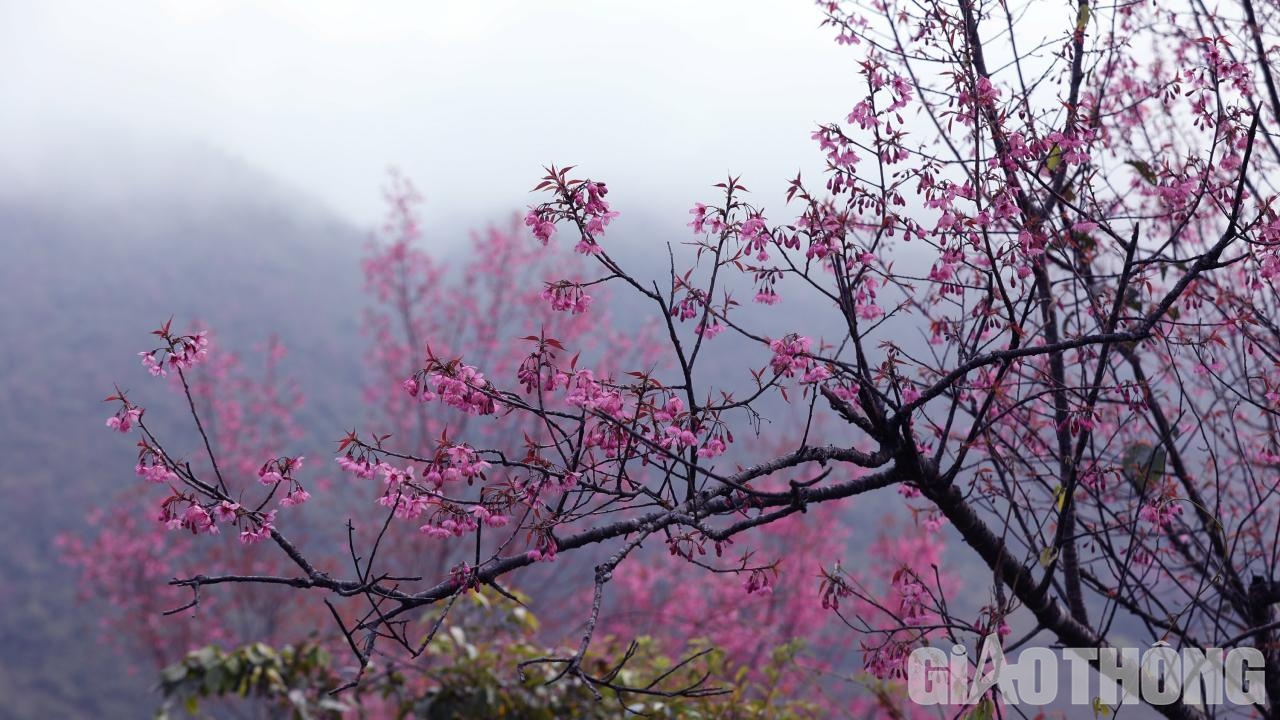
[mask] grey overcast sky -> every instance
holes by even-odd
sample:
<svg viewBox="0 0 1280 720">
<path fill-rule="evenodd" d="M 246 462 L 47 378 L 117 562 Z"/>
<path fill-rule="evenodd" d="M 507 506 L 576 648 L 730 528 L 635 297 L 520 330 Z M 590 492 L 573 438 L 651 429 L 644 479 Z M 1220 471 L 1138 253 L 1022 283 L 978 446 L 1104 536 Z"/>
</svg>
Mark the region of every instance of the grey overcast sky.
<svg viewBox="0 0 1280 720">
<path fill-rule="evenodd" d="M 250 2 L 205 0 L 94 2 L 0 0 L 0 154 L 13 174 L 38 173 L 52 146 L 85 132 L 96 138 L 116 132 L 163 142 L 192 140 L 228 153 L 325 202 L 350 221 L 366 227 L 381 216 L 380 188 L 387 167 L 395 164 L 416 180 L 435 212 L 477 215 L 526 205 L 543 163 L 577 164 L 593 177 L 610 181 L 616 208 L 664 215 L 664 223 L 680 219 L 693 200 L 710 198 L 709 186 L 731 169 L 771 205 L 795 171 L 819 172 L 822 158 L 809 137 L 815 123 L 841 119 L 859 92 L 855 49 L 836 47 L 818 9 L 808 0 L 649 0 L 642 2 L 492 0 L 487 2 Z"/>
</svg>

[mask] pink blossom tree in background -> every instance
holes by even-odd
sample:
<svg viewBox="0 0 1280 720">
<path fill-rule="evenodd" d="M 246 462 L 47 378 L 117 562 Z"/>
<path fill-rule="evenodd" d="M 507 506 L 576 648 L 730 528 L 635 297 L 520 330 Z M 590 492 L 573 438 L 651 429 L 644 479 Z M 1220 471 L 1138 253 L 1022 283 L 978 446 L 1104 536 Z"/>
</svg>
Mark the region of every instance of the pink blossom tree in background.
<svg viewBox="0 0 1280 720">
<path fill-rule="evenodd" d="M 536 416 L 514 416 L 502 424 L 471 425 L 471 414 L 448 407 L 431 407 L 414 376 L 425 350 L 448 358 L 465 348 L 488 375 L 528 378 L 536 366 L 516 337 L 532 343 L 534 331 L 591 359 L 595 373 L 617 374 L 630 367 L 655 367 L 663 363 L 655 324 L 617 322 L 605 307 L 588 312 L 595 300 L 589 292 L 600 284 L 581 281 L 591 269 L 582 256 L 554 256 L 522 234 L 519 221 L 507 232 L 493 227 L 473 236 L 465 261 L 453 263 L 430 254 L 425 247 L 418 208 L 423 199 L 407 179 L 393 173 L 386 195 L 389 210 L 380 241 L 372 244 L 363 266 L 368 291 L 379 303 L 367 313 L 365 325 L 373 341 L 369 360 L 374 380 L 365 390 L 375 423 L 385 418 L 395 437 L 418 443 L 410 452 L 429 450 L 442 434 L 467 432 L 472 444 L 517 444 L 546 430 Z M 819 609 L 806 589 L 795 587 L 756 596 L 759 600 L 738 611 L 739 619 L 727 622 L 720 603 L 710 602 L 697 582 L 675 582 L 665 562 L 640 563 L 620 613 L 635 625 L 618 624 L 619 633 L 653 634 L 657 619 L 658 638 L 674 652 L 690 637 L 710 637 L 735 663 L 748 666 L 763 652 L 798 638 L 816 646 L 821 645 Z M 819 522 L 790 522 L 769 528 L 778 549 L 823 548 L 827 557 L 837 557 L 844 541 L 834 514 L 826 513 Z M 427 570 L 438 575 L 447 570 L 447 552 L 424 553 L 420 539 L 409 534 L 401 550 L 408 557 L 436 564 Z M 539 594 L 541 619 L 575 624 L 580 618 L 556 612 L 555 583 L 538 578 L 532 582 L 549 587 Z M 774 630 L 769 642 L 743 635 L 739 629 L 743 621 Z M 729 579 L 722 591 L 740 594 L 742 581 Z M 821 568 L 815 565 L 796 572 L 795 577 L 813 577 Z M 786 443 L 796 432 L 787 431 L 778 443 Z M 670 608 L 680 608 L 680 619 L 670 617 Z M 569 586 L 564 601 L 580 592 Z"/>
<path fill-rule="evenodd" d="M 265 587 L 241 595 L 211 600 L 210 612 L 202 614 L 199 622 L 178 622 L 168 616 L 189 598 L 166 585 L 166 579 L 210 565 L 234 567 L 246 573 L 273 573 L 286 569 L 276 557 L 244 554 L 235 536 L 204 543 L 189 533 L 173 533 L 170 525 L 187 519 L 172 517 L 172 506 L 162 506 L 153 490 L 174 480 L 168 469 L 143 449 L 135 470 L 142 483 L 123 492 L 112 505 L 93 511 L 86 520 L 93 537 L 67 532 L 57 538 L 64 559 L 80 571 L 80 594 L 103 610 L 102 622 L 105 642 L 125 650 L 132 650 L 161 668 L 192 648 L 212 642 L 229 642 L 238 638 L 279 639 L 283 628 L 295 630 L 320 619 L 311 614 L 284 613 L 279 590 Z M 209 443 L 232 464 L 224 469 L 239 476 L 256 475 L 258 467 L 244 464 L 249 457 L 278 455 L 302 437 L 294 418 L 302 403 L 301 391 L 279 376 L 286 355 L 284 347 L 274 338 L 253 350 L 263 366 L 251 372 L 233 352 L 216 353 L 187 387 L 192 404 L 200 410 Z M 208 524 L 198 511 L 192 515 L 197 527 L 213 530 L 221 508 L 212 508 Z M 126 433 L 141 418 L 127 413 L 111 427 Z M 280 500 L 294 505 L 310 495 L 301 486 Z"/>
<path fill-rule="evenodd" d="M 366 267 L 390 312 L 373 321 L 374 361 L 392 375 L 412 356 L 417 362 L 374 392 L 398 427 L 347 432 L 336 463 L 382 507 L 383 516 L 336 567 L 319 563 L 349 538 L 295 535 L 304 507 L 280 507 L 314 471 L 289 455 L 224 456 L 208 442 L 189 458 L 170 454 L 133 394 L 117 398 L 112 428 L 139 436 L 146 473 L 162 479 L 165 523 L 201 536 L 239 534 L 251 552 L 275 554 L 285 569 L 269 574 L 204 569 L 172 581 L 193 603 L 267 584 L 299 591 L 291 602 L 327 608 L 353 662 L 344 684 L 358 689 L 376 667 L 413 667 L 464 598 L 562 592 L 572 582 L 587 591 L 573 643 L 518 663 L 521 674 L 581 685 L 610 700 L 693 697 L 734 679 L 626 673 L 635 647 L 600 658 L 610 633 L 645 629 L 625 619 L 628 601 L 655 608 L 646 632 L 675 636 L 697 627 L 741 654 L 761 624 L 812 632 L 815 606 L 859 649 L 874 692 L 850 701 L 862 715 L 915 713 L 896 689 L 908 651 L 932 640 L 973 644 L 992 633 L 1018 643 L 1105 647 L 1129 630 L 1185 647 L 1258 647 L 1267 658 L 1267 702 L 1235 711 L 1280 717 L 1280 654 L 1271 605 L 1280 600 L 1277 508 L 1280 222 L 1276 209 L 1280 99 L 1273 76 L 1280 11 L 1245 0 L 1213 11 L 1198 2 L 1055 6 L 957 2 L 820 3 L 826 22 L 857 57 L 864 88 L 843 124 L 822 125 L 812 135 L 828 162 L 822 180 L 792 179 L 786 209 L 766 212 L 734 177 L 692 207 L 691 237 L 670 250 L 670 269 L 655 280 L 622 261 L 609 228 L 619 215 L 607 185 L 574 168 L 548 168 L 513 256 L 547 258 L 540 305 L 505 298 L 500 267 L 439 262 L 394 243 Z M 847 547 L 839 564 L 802 532 L 778 532 L 812 513 L 820 526 L 847 530 L 860 503 L 906 514 L 875 547 Z M 146 364 L 188 383 L 207 368 L 203 340 L 165 326 Z M 651 340 L 619 346 L 604 311 L 625 295 L 658 326 Z M 941 534 L 956 537 L 946 561 L 976 569 L 961 583 L 938 567 Z M 1153 709 L 1172 719 L 1202 717 L 1204 710 L 1178 701 Z M 413 564 L 391 546 L 442 554 L 439 568 Z M 773 617 L 751 605 L 755 596 L 786 594 Z M 519 336 L 492 328 L 518 318 L 540 326 Z M 398 213 L 395 232 L 413 238 L 411 213 Z M 454 306 L 429 301 L 447 290 L 467 297 Z M 781 318 L 785 333 L 760 329 Z"/>
<path fill-rule="evenodd" d="M 592 298 L 563 280 L 566 268 L 582 271 L 582 261 L 563 263 L 518 231 L 492 228 L 472 236 L 469 249 L 455 265 L 426 251 L 418 208 L 422 200 L 408 180 L 394 173 L 387 189 L 388 219 L 370 245 L 362 268 L 374 306 L 365 312 L 371 380 L 365 392 L 371 424 L 406 442 L 413 453 L 432 446 L 434 438 L 466 428 L 469 414 L 428 406 L 407 379 L 421 359 L 411 348 L 480 347 L 488 351 L 486 366 L 508 376 L 528 371 L 528 357 L 520 346 L 502 342 L 535 331 L 565 339 L 595 357 L 595 367 L 608 372 L 621 361 L 653 366 L 662 359 L 645 349 L 655 347 L 653 327 L 614 328 L 606 318 L 586 314 Z M 149 481 L 88 518 L 93 538 L 67 533 L 60 540 L 65 558 L 80 570 L 82 596 L 110 609 L 103 621 L 106 642 L 127 638 L 159 669 L 208 644 L 231 647 L 259 641 L 278 646 L 315 639 L 323 624 L 314 612 L 296 612 L 273 583 L 260 585 L 225 607 L 206 595 L 194 606 L 181 588 L 163 582 L 209 568 L 250 576 L 280 574 L 289 558 L 245 550 L 268 536 L 264 523 L 203 543 L 199 534 L 222 535 L 220 523 L 246 508 L 242 498 L 207 509 L 186 503 L 179 491 L 164 497 L 160 524 L 148 517 L 155 499 L 144 487 L 176 481 L 166 464 L 155 459 L 163 450 L 153 438 L 142 443 L 138 475 Z M 301 459 L 280 457 L 305 439 L 293 418 L 303 398 L 297 388 L 279 381 L 284 350 L 274 339 L 265 350 L 262 378 L 251 378 L 234 355 L 213 351 L 211 363 L 194 373 L 182 372 L 209 353 L 207 334 L 180 340 L 178 354 L 142 352 L 143 364 L 152 375 L 164 375 L 201 420 L 195 431 L 208 437 L 207 472 L 215 472 L 209 457 L 219 458 L 217 473 L 254 478 L 271 492 L 259 508 L 283 512 L 309 502 L 312 493 L 294 476 Z M 798 641 L 819 651 L 827 648 L 820 630 L 825 619 L 806 582 L 774 591 L 769 574 L 755 579 L 770 585 L 729 618 L 691 582 L 675 582 L 660 559 L 636 566 L 619 633 L 643 628 L 660 650 L 678 653 L 692 637 L 712 640 L 732 667 L 757 668 L 777 647 Z M 361 476 L 377 473 L 355 467 L 356 493 L 318 474 L 322 507 L 297 520 L 294 532 L 351 522 L 351 543 L 375 543 L 384 562 L 422 574 L 447 572 L 451 561 L 448 544 L 423 542 L 423 535 L 385 532 L 386 513 L 409 515 L 393 487 L 370 503 Z M 822 522 L 785 522 L 769 527 L 775 550 L 800 557 L 799 549 L 823 547 L 827 557 L 838 556 L 843 540 L 835 513 L 822 513 Z M 559 636 L 572 632 L 578 617 L 556 607 L 581 601 L 582 591 L 569 585 L 538 594 L 542 635 Z M 542 430 L 538 422 L 513 422 L 476 428 L 474 435 L 491 444 L 518 443 Z M 127 433 L 142 425 L 140 408 L 128 408 L 107 422 L 112 429 Z M 815 674 L 810 667 L 787 671 L 777 687 L 788 690 Z M 344 561 L 346 549 L 317 558 L 316 565 L 330 572 Z M 356 705 L 376 718 L 391 712 L 365 695 Z M 318 640 L 331 651 L 343 648 L 341 633 L 323 632 Z M 740 633 L 742 622 L 769 629 L 767 641 Z M 719 597 L 741 596 L 742 581 L 720 583 Z M 159 584 L 163 592 L 138 593 L 138 586 Z M 555 586 L 549 578 L 532 578 L 533 586 Z M 803 577 L 812 578 L 821 568 L 805 566 Z M 263 466 L 251 458 L 276 458 Z"/>
</svg>

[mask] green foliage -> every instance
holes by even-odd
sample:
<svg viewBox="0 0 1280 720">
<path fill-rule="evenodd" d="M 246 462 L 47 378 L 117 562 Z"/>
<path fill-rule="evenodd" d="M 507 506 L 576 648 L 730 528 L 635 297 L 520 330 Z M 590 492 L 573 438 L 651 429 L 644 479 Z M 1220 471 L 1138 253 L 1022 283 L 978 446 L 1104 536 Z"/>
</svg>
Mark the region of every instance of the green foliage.
<svg viewBox="0 0 1280 720">
<path fill-rule="evenodd" d="M 1159 178 L 1149 162 L 1141 160 L 1129 160 L 1125 163 L 1130 166 L 1149 184 L 1155 186 L 1159 184 Z"/>
<path fill-rule="evenodd" d="M 337 682 L 329 668 L 330 654 L 319 645 L 286 646 L 279 651 L 260 642 L 226 652 L 210 645 L 190 653 L 181 661 L 163 669 L 160 674 L 160 690 L 166 702 L 157 713 L 157 720 L 168 719 L 174 702 L 179 702 L 188 715 L 199 715 L 201 699 L 257 698 L 281 711 L 280 715 L 302 720 L 339 717 L 348 706 L 313 690 L 319 686 Z"/>
<path fill-rule="evenodd" d="M 581 669 L 594 678 L 609 678 L 614 687 L 592 687 L 580 677 L 562 673 L 564 663 L 534 663 L 517 672 L 519 663 L 569 654 L 564 649 L 546 648 L 534 641 L 539 622 L 523 605 L 474 593 L 459 601 L 419 658 L 384 667 L 370 666 L 360 684 L 336 699 L 327 693 L 344 683 L 329 652 L 314 643 L 275 650 L 260 643 L 227 652 L 211 647 L 202 648 L 162 671 L 160 686 L 166 702 L 157 717 L 169 719 L 173 707 L 197 716 L 204 700 L 231 703 L 253 700 L 271 705 L 275 716 L 326 720 L 343 716 L 344 711 L 372 704 L 397 718 L 515 718 L 538 720 L 568 717 L 601 720 L 636 716 L 690 720 L 806 720 L 825 716 L 815 704 L 790 699 L 783 685 L 784 670 L 794 661 L 802 645 L 796 641 L 774 649 L 762 668 L 734 667 L 704 640 L 690 641 L 678 659 L 662 651 L 652 637 L 642 637 L 624 646 L 612 638 L 599 639 L 600 652 L 587 654 Z M 436 619 L 425 617 L 422 632 L 429 633 Z M 656 694 L 629 692 L 622 688 L 645 688 Z M 693 694 L 665 694 L 696 687 Z M 339 656 L 337 666 L 349 665 Z"/>
<path fill-rule="evenodd" d="M 1091 10 L 1087 1 L 1079 3 L 1075 29 L 1079 34 L 1086 30 L 1091 18 Z"/>
<path fill-rule="evenodd" d="M 1162 445 L 1153 446 L 1151 443 L 1138 441 L 1132 444 L 1126 449 L 1122 462 L 1122 470 L 1125 477 L 1138 492 L 1145 493 L 1162 478 L 1166 470 L 1167 452 Z"/>
</svg>

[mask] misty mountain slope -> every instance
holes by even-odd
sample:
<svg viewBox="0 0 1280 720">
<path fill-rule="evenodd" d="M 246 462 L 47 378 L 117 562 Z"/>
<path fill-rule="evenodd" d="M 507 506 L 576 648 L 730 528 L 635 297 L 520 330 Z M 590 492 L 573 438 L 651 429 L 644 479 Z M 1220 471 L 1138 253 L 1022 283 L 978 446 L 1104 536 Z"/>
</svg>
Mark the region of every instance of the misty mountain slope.
<svg viewBox="0 0 1280 720">
<path fill-rule="evenodd" d="M 216 331 L 215 343 L 245 355 L 274 331 L 291 352 L 283 367 L 300 381 L 307 395 L 307 425 L 337 426 L 357 403 L 361 358 L 341 339 L 358 337 L 361 232 L 240 163 L 199 147 L 102 146 L 102 152 L 48 151 L 32 162 L 6 162 L 0 187 L 0 459 L 0 604 L 0 717 L 135 717 L 152 705 L 149 670 L 133 675 L 118 655 L 97 643 L 93 609 L 76 603 L 73 572 L 59 563 L 52 541 L 59 532 L 76 529 L 88 509 L 111 500 L 130 481 L 133 448 L 102 426 L 109 409 L 101 402 L 116 380 L 152 399 L 169 394 L 147 376 L 136 359 L 151 330 L 173 314 L 181 328 L 197 317 Z"/>
</svg>

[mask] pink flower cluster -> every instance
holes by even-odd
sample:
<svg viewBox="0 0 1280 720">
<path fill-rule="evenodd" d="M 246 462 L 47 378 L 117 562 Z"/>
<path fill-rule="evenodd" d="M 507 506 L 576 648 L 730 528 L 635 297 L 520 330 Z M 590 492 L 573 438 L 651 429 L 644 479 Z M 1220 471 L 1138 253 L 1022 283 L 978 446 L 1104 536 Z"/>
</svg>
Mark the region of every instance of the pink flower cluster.
<svg viewBox="0 0 1280 720">
<path fill-rule="evenodd" d="M 602 182 L 596 182 L 586 181 L 579 189 L 575 196 L 575 201 L 586 217 L 586 232 L 592 235 L 600 235 L 604 233 L 606 228 L 620 213 L 611 211 L 608 204 L 604 199 L 608 192 L 606 185 Z M 585 251 L 579 246 L 578 251 L 585 253 L 594 251 Z"/>
<path fill-rule="evenodd" d="M 663 449 L 674 450 L 679 450 L 684 447 L 690 447 L 696 445 L 698 441 L 696 435 L 687 429 L 682 428 L 677 425 L 668 425 L 663 432 L 663 437 L 659 440 L 659 444 Z"/>
<path fill-rule="evenodd" d="M 892 589 L 897 596 L 899 615 L 905 625 L 912 626 L 919 626 L 928 624 L 931 620 L 932 615 L 928 608 L 930 597 L 927 590 L 914 573 L 905 569 L 894 575 Z"/>
<path fill-rule="evenodd" d="M 247 545 L 255 544 L 270 538 L 273 530 L 274 530 L 277 511 L 272 509 L 259 520 L 250 519 L 251 526 L 242 530 L 239 537 L 241 543 Z"/>
<path fill-rule="evenodd" d="M 411 508 L 401 508 L 397 502 L 419 502 L 418 498 L 429 498 L 419 493 L 420 487 L 414 484 L 416 471 L 413 465 L 399 468 L 384 461 L 378 461 L 367 456 L 349 453 L 336 458 L 337 465 L 359 478 L 368 479 L 379 473 L 383 478 L 384 494 L 379 502 L 389 507 L 393 505 L 408 513 L 406 517 L 416 517 L 424 507 Z M 460 444 L 450 444 L 438 451 L 435 460 L 427 465 L 421 480 L 436 491 L 446 484 L 462 481 L 473 482 L 484 477 L 484 473 L 492 467 L 490 463 L 482 459 L 474 448 Z"/>
<path fill-rule="evenodd" d="M 217 534 L 219 530 L 208 511 L 201 505 L 193 503 L 187 509 L 180 519 L 176 517 L 171 519 L 167 524 L 174 530 L 174 522 L 179 526 L 187 528 L 196 534 L 203 532 L 211 534 Z"/>
<path fill-rule="evenodd" d="M 124 406 L 114 415 L 107 418 L 106 422 L 106 426 L 121 433 L 127 433 L 137 423 L 141 416 L 143 411 L 141 408 Z"/>
<path fill-rule="evenodd" d="M 700 323 L 697 329 L 697 333 L 702 337 L 709 340 L 717 336 L 724 330 L 724 326 L 718 322 L 712 321 Z"/>
<path fill-rule="evenodd" d="M 739 228 L 739 238 L 748 251 L 755 253 L 755 260 L 762 262 L 767 261 L 769 257 L 766 247 L 771 238 L 764 218 L 757 213 L 745 219 Z"/>
<path fill-rule="evenodd" d="M 617 390 L 595 380 L 593 373 L 589 370 L 581 370 L 574 374 L 568 386 L 566 400 L 569 404 L 615 417 L 621 417 L 623 406 L 622 394 Z"/>
<path fill-rule="evenodd" d="M 1169 496 L 1162 497 L 1143 503 L 1139 510 L 1139 518 L 1149 524 L 1156 530 L 1163 531 L 1168 530 L 1182 513 L 1182 507 L 1177 498 Z"/>
<path fill-rule="evenodd" d="M 273 459 L 262 465 L 258 471 L 258 480 L 261 485 L 272 488 L 273 493 L 278 486 L 283 484 L 288 490 L 279 502 L 281 507 L 294 507 L 299 506 L 306 502 L 311 496 L 294 477 L 294 473 L 301 469 L 304 459 L 304 455 L 291 458 L 285 457 Z"/>
<path fill-rule="evenodd" d="M 885 641 L 883 645 L 868 653 L 865 662 L 865 668 L 869 674 L 878 679 L 885 680 L 905 677 L 905 663 L 910 650 L 906 643 L 895 640 L 891 637 Z"/>
<path fill-rule="evenodd" d="M 471 516 L 463 514 L 456 517 L 448 517 L 441 520 L 436 524 L 428 523 L 421 526 L 418 531 L 429 538 L 438 539 L 446 539 L 454 537 L 460 537 L 477 529 L 478 525 L 475 519 Z"/>
<path fill-rule="evenodd" d="M 554 356 L 549 353 L 545 347 L 540 347 L 525 358 L 517 369 L 516 375 L 519 383 L 530 393 L 539 388 L 544 391 L 552 391 L 559 387 L 566 387 L 569 383 L 569 375 L 557 368 L 553 362 Z"/>
<path fill-rule="evenodd" d="M 811 367 L 813 360 L 808 354 L 812 343 L 811 338 L 791 334 L 781 339 L 772 341 L 770 345 L 773 355 L 770 365 L 775 374 L 784 377 L 792 377 L 797 373 L 803 373 Z"/>
<path fill-rule="evenodd" d="M 551 190 L 557 195 L 556 200 L 530 208 L 523 221 L 543 245 L 547 244 L 555 231 L 555 223 L 562 219 L 571 221 L 581 229 L 580 239 L 574 249 L 581 254 L 592 255 L 602 251 L 596 239 L 605 233 L 607 227 L 620 213 L 611 211 L 605 197 L 608 193 L 608 187 L 602 182 L 568 179 L 567 174 L 570 168 L 557 169 L 552 166 L 535 190 Z"/>
<path fill-rule="evenodd" d="M 156 461 L 154 463 L 148 464 L 140 462 L 135 467 L 135 473 L 150 483 L 157 484 L 166 484 L 177 481 L 178 477 L 175 472 L 162 462 Z"/>
<path fill-rule="evenodd" d="M 483 505 L 473 505 L 470 511 L 474 517 L 488 527 L 495 528 L 499 528 L 507 525 L 510 519 L 507 515 L 491 511 L 491 510 Z"/>
<path fill-rule="evenodd" d="M 811 138 L 819 144 L 819 148 L 825 153 L 831 169 L 848 173 L 853 171 L 861 159 L 854 149 L 849 139 L 835 126 L 828 125 L 821 127 L 812 133 Z M 839 175 L 833 180 L 832 193 L 839 194 L 844 187 L 843 176 Z"/>
<path fill-rule="evenodd" d="M 169 368 L 188 369 L 207 359 L 209 348 L 208 334 L 205 330 L 193 335 L 179 336 L 168 335 L 168 322 L 163 328 L 155 332 L 163 337 L 168 343 L 167 347 L 139 353 L 143 365 L 154 376 L 166 376 Z"/>
<path fill-rule="evenodd" d="M 534 562 L 550 562 L 556 559 L 558 550 L 556 542 L 548 533 L 540 532 L 535 535 L 535 547 L 526 553 L 527 557 Z"/>
<path fill-rule="evenodd" d="M 724 454 L 727 450 L 727 445 L 725 439 L 718 437 L 711 437 L 701 446 L 697 452 L 699 457 L 710 459 Z"/>
<path fill-rule="evenodd" d="M 480 458 L 477 452 L 469 446 L 459 444 L 449 446 L 444 454 L 447 459 L 447 465 L 436 464 L 431 467 L 424 476 L 424 480 L 437 488 L 441 487 L 445 484 L 465 480 L 469 482 L 483 478 L 485 472 L 491 468 L 491 464 Z"/>
<path fill-rule="evenodd" d="M 658 443 L 661 448 L 672 451 L 678 451 L 698 445 L 697 428 L 685 427 L 690 419 L 685 411 L 684 403 L 677 395 L 671 395 L 662 406 L 653 408 L 652 417 L 657 425 Z M 727 449 L 726 439 L 730 437 L 726 432 L 718 436 L 710 437 L 697 451 L 698 457 L 713 458 L 723 454 Z"/>
<path fill-rule="evenodd" d="M 762 594 L 767 595 L 773 593 L 774 571 L 770 568 L 763 568 L 759 569 L 753 569 L 748 573 L 748 578 L 743 585 L 745 591 L 749 594 Z"/>
<path fill-rule="evenodd" d="M 718 234 L 722 232 L 725 226 L 721 216 L 718 210 L 708 217 L 708 207 L 701 202 L 695 204 L 689 212 L 694 218 L 687 224 L 694 232 L 700 234 L 706 232 L 713 234 Z"/>
<path fill-rule="evenodd" d="M 583 291 L 582 285 L 566 281 L 560 281 L 553 283 L 548 283 L 541 294 L 541 298 L 549 302 L 553 310 L 560 312 L 568 311 L 573 314 L 585 313 L 590 306 L 593 298 Z"/>
<path fill-rule="evenodd" d="M 535 237 L 542 245 L 547 245 L 557 229 L 551 218 L 553 217 L 549 212 L 536 208 L 531 208 L 524 218 L 524 222 L 532 231 Z"/>
<path fill-rule="evenodd" d="M 447 539 L 453 537 L 461 537 L 467 533 L 474 532 L 482 525 L 486 527 L 495 528 L 505 527 L 511 519 L 505 514 L 493 510 L 482 504 L 475 504 L 465 511 L 452 504 L 442 504 L 441 510 L 436 516 L 444 518 L 434 520 L 419 527 L 419 532 L 428 537 L 438 539 Z"/>
<path fill-rule="evenodd" d="M 494 414 L 496 407 L 494 400 L 488 393 L 491 389 L 483 374 L 474 367 L 456 361 L 445 364 L 429 357 L 429 368 L 404 381 L 401 386 L 408 394 L 424 403 L 438 398 L 446 404 L 468 414 L 479 415 Z M 428 384 L 435 392 L 427 389 Z"/>
<path fill-rule="evenodd" d="M 297 487 L 279 501 L 280 506 L 285 507 L 295 507 L 301 505 L 311 497 L 309 493 L 301 487 Z"/>
<path fill-rule="evenodd" d="M 469 414 L 480 415 L 492 414 L 495 410 L 494 400 L 487 394 L 488 384 L 483 375 L 474 366 L 462 365 L 452 374 L 438 373 L 432 377 L 435 389 L 444 403 Z"/>
<path fill-rule="evenodd" d="M 164 500 L 157 520 L 168 530 L 186 529 L 193 534 L 219 535 L 220 531 L 219 523 L 234 524 L 244 520 L 250 525 L 240 533 L 240 541 L 245 544 L 255 543 L 269 536 L 274 524 L 276 514 L 274 510 L 261 516 L 256 516 L 243 510 L 239 504 L 224 500 L 204 505 L 191 497 L 175 493 Z"/>
<path fill-rule="evenodd" d="M 241 509 L 240 504 L 227 501 L 222 501 L 213 507 L 213 515 L 217 521 L 227 523 L 234 522 L 237 518 Z"/>
<path fill-rule="evenodd" d="M 956 80 L 961 83 L 956 101 L 962 106 L 991 107 L 998 101 L 1001 95 L 999 88 L 995 87 L 987 77 L 979 76 L 971 88 L 959 75 Z"/>
<path fill-rule="evenodd" d="M 382 469 L 384 463 L 375 463 L 364 457 L 356 458 L 349 454 L 337 457 L 336 461 L 341 469 L 352 474 L 361 479 L 368 479 L 373 477 L 375 473 Z"/>
</svg>

